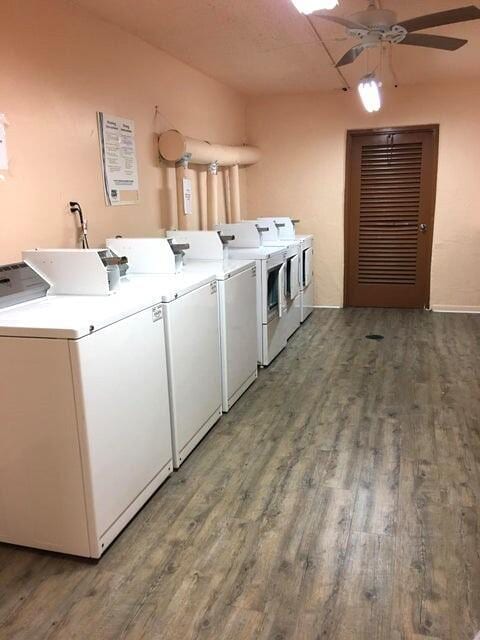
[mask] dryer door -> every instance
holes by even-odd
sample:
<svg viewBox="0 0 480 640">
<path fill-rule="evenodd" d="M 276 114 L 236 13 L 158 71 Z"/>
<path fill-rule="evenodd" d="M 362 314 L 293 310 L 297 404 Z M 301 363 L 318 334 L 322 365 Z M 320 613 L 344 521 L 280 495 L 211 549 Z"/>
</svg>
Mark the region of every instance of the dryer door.
<svg viewBox="0 0 480 640">
<path fill-rule="evenodd" d="M 299 292 L 299 256 L 297 255 L 288 259 L 287 266 L 287 297 L 292 301 L 296 298 Z"/>
<path fill-rule="evenodd" d="M 278 315 L 280 318 L 285 314 L 287 308 L 286 295 L 286 270 L 287 264 L 285 261 L 281 266 L 279 270 L 279 275 L 277 283 L 278 287 Z"/>
<path fill-rule="evenodd" d="M 303 284 L 306 288 L 310 283 L 312 279 L 313 275 L 313 249 L 310 247 L 304 250 L 303 263 Z"/>
<path fill-rule="evenodd" d="M 281 270 L 285 264 L 282 263 L 269 268 L 267 272 L 266 306 L 267 316 L 267 322 L 268 322 L 275 317 L 281 316 L 281 301 L 284 296 L 283 290 L 284 282 L 281 276 Z"/>
</svg>

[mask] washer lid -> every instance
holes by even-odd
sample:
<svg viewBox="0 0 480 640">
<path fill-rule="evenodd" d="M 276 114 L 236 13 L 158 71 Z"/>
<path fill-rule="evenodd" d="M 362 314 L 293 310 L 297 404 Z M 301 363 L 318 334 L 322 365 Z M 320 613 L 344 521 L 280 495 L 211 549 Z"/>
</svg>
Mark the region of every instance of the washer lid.
<svg viewBox="0 0 480 640">
<path fill-rule="evenodd" d="M 159 295 L 152 291 L 146 290 L 128 291 L 120 289 L 109 296 L 89 296 L 53 295 L 0 310 L 0 336 L 69 339 L 77 339 L 103 328 L 161 302 Z"/>
<path fill-rule="evenodd" d="M 229 247 L 229 254 L 232 259 L 247 260 L 267 260 L 273 257 L 275 258 L 280 257 L 285 253 L 285 247 L 274 246 L 270 247 L 264 246 L 259 247 L 243 248 Z"/>
<path fill-rule="evenodd" d="M 213 274 L 217 280 L 224 280 L 232 276 L 250 269 L 255 265 L 255 260 L 247 260 L 227 259 L 222 261 L 212 260 L 187 260 L 182 273 Z"/>
<path fill-rule="evenodd" d="M 302 243 L 304 247 L 309 247 L 313 246 L 313 235 L 311 234 L 296 234 L 296 240 L 300 240 Z"/>
<path fill-rule="evenodd" d="M 300 252 L 302 244 L 302 240 L 286 240 L 264 241 L 262 246 L 269 247 L 282 247 L 287 250 L 287 257 L 291 257 L 296 255 Z"/>
<path fill-rule="evenodd" d="M 54 295 L 16 305 L 0 310 L 0 336 L 69 339 L 77 339 L 162 302 L 169 302 L 216 280 L 216 273 L 183 273 L 168 275 L 133 275 L 122 279 L 118 289 L 109 296 L 90 296 Z"/>
<path fill-rule="evenodd" d="M 210 270 L 203 273 L 188 272 L 183 270 L 177 274 L 161 275 L 150 275 L 134 274 L 122 279 L 121 285 L 121 289 L 129 290 L 148 291 L 162 302 L 170 302 L 199 288 L 216 280 L 215 272 Z"/>
</svg>

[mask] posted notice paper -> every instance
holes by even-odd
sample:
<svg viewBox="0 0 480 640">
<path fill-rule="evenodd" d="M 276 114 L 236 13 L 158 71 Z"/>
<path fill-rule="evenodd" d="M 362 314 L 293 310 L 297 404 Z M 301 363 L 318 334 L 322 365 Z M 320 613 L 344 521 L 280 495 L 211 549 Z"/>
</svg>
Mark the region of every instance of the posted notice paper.
<svg viewBox="0 0 480 640">
<path fill-rule="evenodd" d="M 190 215 L 193 213 L 192 200 L 192 181 L 188 178 L 183 178 L 183 193 L 184 215 Z"/>
<path fill-rule="evenodd" d="M 132 120 L 109 115 L 99 112 L 98 117 L 99 131 L 103 165 L 103 173 L 107 202 L 112 205 L 125 204 L 131 204 L 138 201 L 138 192 L 139 188 L 135 140 L 135 126 Z"/>
</svg>

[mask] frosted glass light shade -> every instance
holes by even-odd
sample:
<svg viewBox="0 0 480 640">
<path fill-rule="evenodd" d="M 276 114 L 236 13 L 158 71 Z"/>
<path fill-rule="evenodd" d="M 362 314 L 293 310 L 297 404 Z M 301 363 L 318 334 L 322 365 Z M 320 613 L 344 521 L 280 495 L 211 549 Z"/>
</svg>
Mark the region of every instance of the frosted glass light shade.
<svg viewBox="0 0 480 640">
<path fill-rule="evenodd" d="M 366 75 L 360 82 L 358 86 L 358 91 L 364 107 L 369 113 L 379 111 L 381 107 L 381 94 L 380 90 L 381 84 L 373 75 Z"/>
<path fill-rule="evenodd" d="M 305 14 L 310 14 L 316 11 L 323 10 L 330 10 L 338 5 L 338 0 L 292 0 L 292 2 L 299 12 Z"/>
</svg>

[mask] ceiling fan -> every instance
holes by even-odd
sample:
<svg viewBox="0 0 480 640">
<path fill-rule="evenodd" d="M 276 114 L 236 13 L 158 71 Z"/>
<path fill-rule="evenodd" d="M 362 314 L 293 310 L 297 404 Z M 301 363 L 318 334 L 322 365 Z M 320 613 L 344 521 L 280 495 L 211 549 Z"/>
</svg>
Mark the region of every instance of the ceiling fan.
<svg viewBox="0 0 480 640">
<path fill-rule="evenodd" d="M 473 5 L 425 15 L 397 22 L 396 14 L 393 10 L 378 9 L 374 0 L 370 0 L 366 10 L 354 14 L 348 18 L 344 18 L 320 11 L 313 14 L 323 19 L 337 23 L 345 27 L 349 36 L 358 38 L 362 41 L 353 47 L 336 63 L 336 68 L 352 63 L 366 49 L 378 46 L 381 42 L 389 42 L 395 44 L 411 45 L 453 51 L 465 45 L 468 41 L 464 39 L 415 32 L 434 27 L 473 20 L 480 19 L 480 9 Z"/>
</svg>

